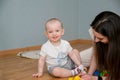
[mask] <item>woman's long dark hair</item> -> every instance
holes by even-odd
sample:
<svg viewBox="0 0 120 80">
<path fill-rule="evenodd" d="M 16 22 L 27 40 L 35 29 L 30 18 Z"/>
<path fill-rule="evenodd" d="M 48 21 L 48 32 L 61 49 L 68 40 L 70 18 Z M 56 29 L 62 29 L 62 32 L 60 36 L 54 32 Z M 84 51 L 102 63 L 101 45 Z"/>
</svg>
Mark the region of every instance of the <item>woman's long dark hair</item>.
<svg viewBox="0 0 120 80">
<path fill-rule="evenodd" d="M 102 69 L 106 69 L 109 73 L 108 78 L 108 80 L 120 80 L 120 68 L 119 70 L 120 66 L 120 16 L 112 12 L 108 11 L 105 11 L 97 15 L 95 19 L 93 21 L 91 25 L 92 28 L 97 32 L 107 37 L 109 42 L 108 43 L 108 44 L 103 43 L 101 42 L 97 42 L 95 43 L 96 53 L 96 57 L 98 68 Z"/>
</svg>

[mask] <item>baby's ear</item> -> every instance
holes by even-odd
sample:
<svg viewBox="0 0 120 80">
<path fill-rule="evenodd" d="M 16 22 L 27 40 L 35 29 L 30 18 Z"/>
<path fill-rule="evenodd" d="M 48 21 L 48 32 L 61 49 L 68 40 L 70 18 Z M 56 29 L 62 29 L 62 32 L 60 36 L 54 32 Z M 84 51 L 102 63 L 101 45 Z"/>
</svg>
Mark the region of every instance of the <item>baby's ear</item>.
<svg viewBox="0 0 120 80">
<path fill-rule="evenodd" d="M 64 35 L 64 28 L 62 31 L 62 35 Z"/>
<path fill-rule="evenodd" d="M 48 37 L 47 31 L 46 33 L 45 31 L 45 36 Z"/>
</svg>

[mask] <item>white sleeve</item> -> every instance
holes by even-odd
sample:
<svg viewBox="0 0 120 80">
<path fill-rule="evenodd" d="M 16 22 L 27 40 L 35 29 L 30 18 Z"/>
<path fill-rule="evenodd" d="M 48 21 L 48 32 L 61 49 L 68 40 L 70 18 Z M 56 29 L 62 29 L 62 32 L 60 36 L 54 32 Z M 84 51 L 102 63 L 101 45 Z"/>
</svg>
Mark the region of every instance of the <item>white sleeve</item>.
<svg viewBox="0 0 120 80">
<path fill-rule="evenodd" d="M 40 51 L 40 55 L 45 57 L 46 56 L 46 52 L 45 47 L 42 46 Z"/>
<path fill-rule="evenodd" d="M 67 49 L 68 52 L 72 51 L 73 48 L 71 46 L 69 42 L 66 43 Z"/>
</svg>

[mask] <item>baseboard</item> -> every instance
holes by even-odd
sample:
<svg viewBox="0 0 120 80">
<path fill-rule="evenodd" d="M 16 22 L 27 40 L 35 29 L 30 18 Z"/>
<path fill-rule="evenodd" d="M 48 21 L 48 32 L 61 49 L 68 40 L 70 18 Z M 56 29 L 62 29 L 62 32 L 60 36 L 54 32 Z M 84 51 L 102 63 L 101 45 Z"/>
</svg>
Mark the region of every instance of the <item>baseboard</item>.
<svg viewBox="0 0 120 80">
<path fill-rule="evenodd" d="M 18 52 L 25 51 L 38 50 L 41 48 L 41 45 L 36 45 L 38 46 L 32 46 L 23 48 L 19 48 L 15 49 L 7 50 L 0 51 L 0 57 L 11 55 L 17 54 Z M 91 44 L 93 42 L 91 40 L 77 39 L 75 40 L 71 40 L 69 41 L 71 45 L 80 44 Z"/>
</svg>

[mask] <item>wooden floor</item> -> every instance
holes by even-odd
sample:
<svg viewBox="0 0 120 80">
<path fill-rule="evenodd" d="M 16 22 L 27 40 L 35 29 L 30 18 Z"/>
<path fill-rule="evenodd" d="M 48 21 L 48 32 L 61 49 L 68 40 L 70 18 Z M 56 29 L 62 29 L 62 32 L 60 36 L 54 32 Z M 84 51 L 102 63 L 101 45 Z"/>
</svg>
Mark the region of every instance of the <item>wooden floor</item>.
<svg viewBox="0 0 120 80">
<path fill-rule="evenodd" d="M 15 55 L 8 55 L 10 56 L 0 57 L 0 80 L 68 80 L 68 78 L 56 78 L 49 75 L 45 67 L 44 70 L 44 75 L 42 77 L 38 78 L 33 78 L 32 75 L 33 73 L 37 72 L 37 66 L 38 60 L 34 59 L 32 59 L 22 58 Z M 75 48 L 76 48 L 80 51 L 85 49 L 91 47 L 91 44 L 75 44 L 77 45 L 72 45 L 74 49 Z"/>
</svg>

